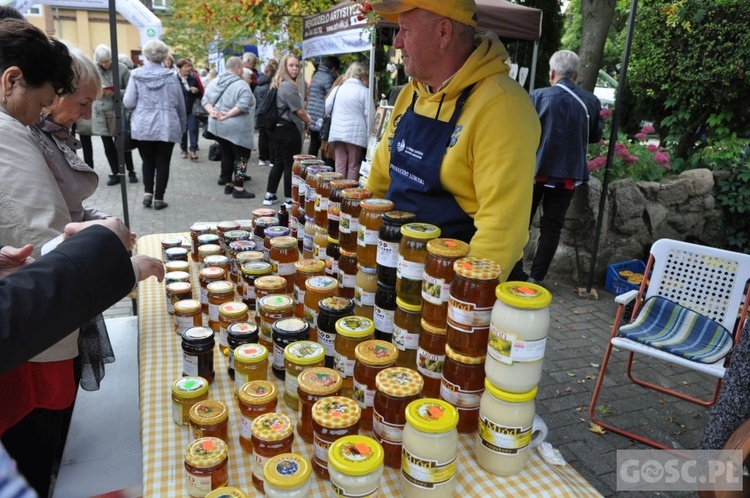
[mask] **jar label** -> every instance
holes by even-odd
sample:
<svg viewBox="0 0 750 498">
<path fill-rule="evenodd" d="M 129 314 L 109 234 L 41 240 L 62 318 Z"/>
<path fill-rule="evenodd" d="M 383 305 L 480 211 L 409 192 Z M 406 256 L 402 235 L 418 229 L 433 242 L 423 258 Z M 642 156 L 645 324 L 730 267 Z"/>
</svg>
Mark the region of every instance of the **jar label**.
<svg viewBox="0 0 750 498">
<path fill-rule="evenodd" d="M 445 279 L 429 276 L 425 271 L 422 284 L 422 296 L 424 300 L 436 305 L 441 305 L 446 303 L 449 301 L 450 293 L 450 284 L 446 284 Z"/>
<path fill-rule="evenodd" d="M 452 294 L 449 299 L 449 304 L 447 314 L 447 323 L 459 332 L 470 333 L 487 329 L 490 323 L 492 307 L 480 308 L 476 306 L 476 304 L 463 301 L 456 299 Z"/>
<path fill-rule="evenodd" d="M 405 329 L 395 324 L 393 326 L 393 333 L 392 342 L 400 351 L 417 350 L 419 341 L 419 334 L 410 333 Z"/>
<path fill-rule="evenodd" d="M 253 235 L 253 240 L 255 243 L 255 247 L 260 251 L 264 246 L 265 238 L 257 235 Z"/>
<path fill-rule="evenodd" d="M 219 338 L 220 345 L 228 348 L 228 333 L 226 328 L 220 325 Z"/>
<path fill-rule="evenodd" d="M 270 461 L 273 456 L 269 457 L 265 457 L 258 455 L 254 448 L 253 452 L 252 467 L 252 472 L 255 477 L 261 481 L 265 482 L 263 470 L 267 462 Z"/>
<path fill-rule="evenodd" d="M 297 390 L 298 384 L 298 375 L 290 374 L 288 369 L 285 376 L 285 382 L 284 382 L 286 393 L 289 396 L 296 399 L 298 398 Z"/>
<path fill-rule="evenodd" d="M 378 246 L 378 239 L 379 231 L 365 228 L 361 225 L 360 225 L 358 233 L 358 245 L 363 247 L 372 246 Z"/>
<path fill-rule="evenodd" d="M 373 431 L 379 443 L 380 442 L 385 441 L 390 443 L 401 444 L 403 437 L 403 429 L 405 424 L 392 424 L 385 421 L 384 417 L 375 410 L 373 412 Z"/>
<path fill-rule="evenodd" d="M 252 431 L 251 429 L 254 418 L 250 418 L 243 414 L 241 414 L 240 423 L 240 434 L 243 439 L 250 441 L 252 436 Z"/>
<path fill-rule="evenodd" d="M 256 298 L 256 294 L 254 285 L 247 284 L 243 286 L 244 291 L 243 294 L 243 298 L 247 300 L 253 300 L 253 302 Z"/>
<path fill-rule="evenodd" d="M 397 267 L 397 278 L 401 279 L 418 280 L 422 282 L 424 270 L 424 263 L 417 263 L 407 260 L 399 253 Z"/>
<path fill-rule="evenodd" d="M 306 196 L 305 197 L 306 200 L 307 184 L 307 183 L 300 178 L 298 189 L 298 195 Z"/>
<path fill-rule="evenodd" d="M 519 339 L 517 335 L 502 331 L 495 327 L 494 324 L 490 324 L 490 338 L 488 344 L 488 354 L 498 361 L 511 366 L 515 362 L 534 362 L 544 359 L 547 338 L 533 341 L 526 341 Z"/>
<path fill-rule="evenodd" d="M 346 213 L 342 211 L 340 215 L 340 232 L 348 234 L 354 233 L 358 233 L 359 227 L 359 221 L 358 217 L 354 217 L 350 214 Z"/>
<path fill-rule="evenodd" d="M 172 403 L 172 417 L 174 421 L 177 425 L 184 425 L 185 421 L 183 418 L 183 413 L 182 404 L 178 402 L 173 400 Z"/>
<path fill-rule="evenodd" d="M 356 305 L 361 307 L 366 306 L 374 306 L 375 302 L 375 298 L 376 292 L 370 292 L 366 291 L 361 287 L 360 287 L 355 284 L 355 289 L 354 300 Z"/>
<path fill-rule="evenodd" d="M 380 490 L 379 486 L 368 492 L 364 493 L 359 493 L 353 494 L 348 492 L 343 488 L 331 480 L 331 489 L 336 497 L 345 498 L 377 498 L 380 494 Z"/>
<path fill-rule="evenodd" d="M 295 285 L 293 295 L 295 303 L 298 304 L 304 303 L 304 296 L 306 291 Z"/>
<path fill-rule="evenodd" d="M 280 370 L 285 370 L 284 359 L 284 348 L 279 345 L 278 343 L 274 342 L 273 351 L 273 368 Z"/>
<path fill-rule="evenodd" d="M 318 311 L 310 308 L 305 305 L 304 308 L 304 318 L 313 329 L 317 328 L 317 319 Z"/>
<path fill-rule="evenodd" d="M 299 186 L 301 182 L 301 178 L 299 175 L 293 174 L 292 177 L 292 186 L 295 187 L 299 188 Z"/>
<path fill-rule="evenodd" d="M 339 272 L 338 267 L 338 260 L 331 258 L 327 258 L 326 265 L 326 271 L 325 269 L 326 275 L 336 279 Z"/>
<path fill-rule="evenodd" d="M 325 248 L 322 248 L 320 244 L 314 243 L 313 246 L 313 258 L 316 260 L 325 260 L 326 258 L 326 252 Z"/>
<path fill-rule="evenodd" d="M 198 356 L 188 354 L 183 352 L 183 374 L 186 376 L 198 376 Z"/>
<path fill-rule="evenodd" d="M 339 272 L 338 277 L 337 277 L 339 281 L 340 287 L 355 289 L 356 278 L 356 274 L 350 274 Z"/>
<path fill-rule="evenodd" d="M 482 394 L 484 389 L 470 391 L 461 389 L 458 385 L 452 383 L 443 377 L 441 381 L 440 392 L 440 397 L 451 404 L 459 410 L 474 410 L 479 408 Z"/>
<path fill-rule="evenodd" d="M 234 381 L 235 389 L 236 394 L 242 386 L 249 381 L 249 375 L 246 373 L 241 373 L 239 370 L 235 369 L 235 377 Z"/>
<path fill-rule="evenodd" d="M 532 426 L 526 428 L 515 426 L 506 426 L 493 422 L 480 414 L 478 428 L 481 444 L 489 450 L 495 453 L 503 455 L 516 455 L 526 449 L 531 441 L 532 431 Z"/>
<path fill-rule="evenodd" d="M 440 462 L 436 460 L 429 460 L 420 458 L 403 447 L 402 450 L 401 471 L 405 479 L 412 484 L 420 488 L 427 490 L 432 490 L 449 483 L 455 478 L 457 463 L 456 457 L 446 462 Z"/>
<path fill-rule="evenodd" d="M 331 202 L 329 198 L 327 219 L 333 221 L 339 221 L 340 217 L 340 208 L 341 202 Z"/>
<path fill-rule="evenodd" d="M 390 268 L 397 268 L 398 264 L 398 254 L 399 242 L 388 242 L 378 238 L 377 246 L 378 244 L 377 251 L 376 261 L 378 265 Z"/>
<path fill-rule="evenodd" d="M 318 342 L 324 347 L 325 351 L 325 356 L 334 357 L 336 356 L 335 347 L 335 343 L 336 333 L 331 333 L 318 330 Z"/>
<path fill-rule="evenodd" d="M 313 188 L 308 184 L 306 189 L 305 190 L 305 196 L 306 206 L 308 202 L 309 204 L 310 202 L 314 206 L 316 194 L 316 190 Z"/>
<path fill-rule="evenodd" d="M 314 249 L 314 234 L 312 234 L 304 233 L 303 238 L 303 250 L 312 253 Z"/>
<path fill-rule="evenodd" d="M 194 318 L 191 316 L 183 317 L 174 315 L 174 319 L 177 329 L 177 333 L 180 334 L 185 330 L 194 326 Z"/>
<path fill-rule="evenodd" d="M 174 314 L 174 309 L 173 302 L 170 296 L 168 294 L 166 297 L 166 304 L 167 312 L 170 314 Z"/>
<path fill-rule="evenodd" d="M 208 307 L 208 312 L 209 320 L 214 322 L 218 322 L 219 320 L 219 309 L 220 305 L 216 304 L 210 304 L 209 302 Z"/>
<path fill-rule="evenodd" d="M 362 409 L 368 408 L 372 408 L 374 404 L 374 399 L 376 391 L 375 389 L 369 389 L 366 384 L 359 382 L 355 378 L 353 382 L 353 393 L 352 397 Z"/>
<path fill-rule="evenodd" d="M 193 474 L 187 471 L 186 472 L 186 489 L 190 497 L 200 497 L 205 496 L 212 491 L 212 483 L 211 485 L 212 478 L 210 475 L 206 476 Z"/>
<path fill-rule="evenodd" d="M 328 451 L 332 443 L 332 442 L 327 441 L 320 438 L 317 433 L 313 434 L 314 455 L 319 461 L 324 462 L 326 467 L 328 463 Z"/>
<path fill-rule="evenodd" d="M 438 379 L 442 379 L 442 373 L 446 355 L 440 355 L 431 353 L 420 347 L 417 349 L 417 363 L 418 371 L 425 376 L 431 378 Z"/>
<path fill-rule="evenodd" d="M 353 377 L 353 373 L 356 359 L 350 359 L 340 353 L 336 352 L 334 359 L 334 367 L 339 373 L 343 378 Z"/>
<path fill-rule="evenodd" d="M 295 262 L 287 263 L 280 263 L 279 261 L 271 260 L 272 269 L 272 273 L 276 274 L 281 276 L 292 275 L 296 273 Z"/>
<path fill-rule="evenodd" d="M 298 242 L 299 241 L 304 239 L 304 227 L 305 223 L 301 222 L 298 219 L 295 223 L 297 228 L 296 230 Z"/>
<path fill-rule="evenodd" d="M 329 206 L 329 198 L 316 193 L 316 197 L 315 210 L 317 212 L 323 211 L 327 211 Z"/>
<path fill-rule="evenodd" d="M 378 331 L 389 334 L 393 334 L 394 318 L 395 312 L 392 310 L 383 309 L 374 304 L 373 317 L 375 327 Z"/>
</svg>

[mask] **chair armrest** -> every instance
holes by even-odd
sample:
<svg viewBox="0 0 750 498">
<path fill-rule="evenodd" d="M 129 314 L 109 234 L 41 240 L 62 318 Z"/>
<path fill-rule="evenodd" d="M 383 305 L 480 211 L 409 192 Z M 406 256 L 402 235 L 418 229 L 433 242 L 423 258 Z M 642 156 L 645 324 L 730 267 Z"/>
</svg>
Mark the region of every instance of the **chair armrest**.
<svg viewBox="0 0 750 498">
<path fill-rule="evenodd" d="M 638 294 L 638 290 L 631 290 L 627 292 L 616 296 L 614 300 L 616 304 L 622 305 L 626 305 L 634 300 Z"/>
</svg>

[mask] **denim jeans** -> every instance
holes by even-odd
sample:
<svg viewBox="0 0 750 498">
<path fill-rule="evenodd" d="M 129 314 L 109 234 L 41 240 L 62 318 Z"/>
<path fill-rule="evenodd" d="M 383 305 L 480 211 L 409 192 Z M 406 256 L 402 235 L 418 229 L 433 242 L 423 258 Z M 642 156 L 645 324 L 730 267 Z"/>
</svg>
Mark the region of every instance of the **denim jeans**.
<svg viewBox="0 0 750 498">
<path fill-rule="evenodd" d="M 187 115 L 187 131 L 182 135 L 180 148 L 184 152 L 188 150 L 188 137 L 189 135 L 190 145 L 189 150 L 193 152 L 197 151 L 198 143 L 198 130 L 199 128 L 197 119 L 192 113 Z"/>
</svg>

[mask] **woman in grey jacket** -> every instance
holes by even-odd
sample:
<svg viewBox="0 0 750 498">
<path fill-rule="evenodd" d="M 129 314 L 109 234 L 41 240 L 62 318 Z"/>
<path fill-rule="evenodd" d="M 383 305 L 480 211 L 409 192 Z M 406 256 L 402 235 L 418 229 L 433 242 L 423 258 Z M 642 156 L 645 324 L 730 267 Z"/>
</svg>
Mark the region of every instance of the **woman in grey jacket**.
<svg viewBox="0 0 750 498">
<path fill-rule="evenodd" d="M 131 82 L 126 91 L 123 101 L 126 108 L 132 110 L 131 121 L 131 131 L 132 139 L 137 141 L 143 165 L 144 196 L 142 205 L 149 207 L 153 204 L 155 210 L 167 208 L 164 196 L 166 190 L 172 153 L 175 143 L 179 143 L 187 123 L 185 104 L 181 86 L 177 77 L 171 70 L 163 67 L 162 62 L 169 56 L 169 49 L 162 41 L 153 39 L 147 42 L 143 49 L 143 54 L 148 61 L 143 67 L 133 72 Z M 154 189 L 154 175 L 157 183 Z"/>
</svg>

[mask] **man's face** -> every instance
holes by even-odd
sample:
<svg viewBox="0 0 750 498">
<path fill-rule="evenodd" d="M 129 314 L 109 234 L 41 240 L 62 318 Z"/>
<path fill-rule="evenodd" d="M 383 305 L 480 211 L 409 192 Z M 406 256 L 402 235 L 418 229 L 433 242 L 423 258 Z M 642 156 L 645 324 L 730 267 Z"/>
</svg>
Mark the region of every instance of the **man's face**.
<svg viewBox="0 0 750 498">
<path fill-rule="evenodd" d="M 436 32 L 436 24 L 441 21 L 417 9 L 399 14 L 399 31 L 394 42 L 394 47 L 400 49 L 402 53 L 405 74 L 421 82 L 429 81 L 434 67 L 439 64 L 438 38 Z"/>
</svg>

